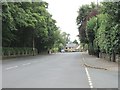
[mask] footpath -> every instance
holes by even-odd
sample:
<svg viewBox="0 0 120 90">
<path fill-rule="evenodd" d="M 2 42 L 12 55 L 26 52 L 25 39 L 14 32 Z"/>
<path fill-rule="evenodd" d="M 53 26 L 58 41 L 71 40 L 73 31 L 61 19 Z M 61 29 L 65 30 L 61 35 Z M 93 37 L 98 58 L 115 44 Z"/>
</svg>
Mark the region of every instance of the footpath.
<svg viewBox="0 0 120 90">
<path fill-rule="evenodd" d="M 86 52 L 81 52 L 81 56 L 82 55 L 85 66 L 90 68 L 101 69 L 105 70 L 116 71 L 120 70 L 120 64 L 116 62 L 109 61 L 101 58 L 97 58 L 97 57 L 92 55 L 88 55 L 88 53 Z"/>
</svg>

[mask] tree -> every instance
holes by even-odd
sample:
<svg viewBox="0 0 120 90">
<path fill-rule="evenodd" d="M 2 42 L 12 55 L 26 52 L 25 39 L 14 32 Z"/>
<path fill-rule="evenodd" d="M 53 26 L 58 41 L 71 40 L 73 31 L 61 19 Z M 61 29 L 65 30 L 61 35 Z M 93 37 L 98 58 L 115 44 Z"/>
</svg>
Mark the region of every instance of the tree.
<svg viewBox="0 0 120 90">
<path fill-rule="evenodd" d="M 80 42 L 83 43 L 83 48 L 85 44 L 88 44 L 89 50 L 91 53 L 88 54 L 94 54 L 93 46 L 94 34 L 93 30 L 87 30 L 87 21 L 91 20 L 89 19 L 97 15 L 98 14 L 97 5 L 93 3 L 89 4 L 91 5 L 87 5 L 87 4 L 82 6 L 81 8 L 80 6 L 80 10 L 79 8 L 77 19 L 76 19 L 79 31 L 79 34 Z M 89 26 L 88 29 L 90 26 L 89 24 Z"/>
<path fill-rule="evenodd" d="M 101 52 L 103 52 L 109 54 L 111 58 L 111 54 L 113 57 L 113 61 L 115 61 L 115 55 L 120 53 L 119 51 L 120 49 L 120 44 L 119 46 L 120 40 L 120 32 L 118 28 L 120 27 L 119 22 L 120 21 L 119 18 L 119 12 L 118 12 L 120 9 L 118 7 L 120 3 L 112 2 L 104 2 L 103 4 L 102 2 L 101 10 L 100 14 L 95 17 L 92 17 L 87 23 L 87 37 L 89 42 L 92 42 L 94 47 L 93 46 L 94 51 L 98 49 L 99 48 Z M 114 15 L 115 13 L 115 17 Z"/>
<path fill-rule="evenodd" d="M 2 45 L 5 46 L 10 46 L 12 41 L 15 40 L 15 36 L 12 32 L 14 31 L 12 30 L 16 30 L 15 25 L 14 27 L 15 24 L 12 16 L 10 11 L 10 7 L 7 2 L 6 3 L 5 2 L 3 6 L 2 4 L 2 30 L 3 28 L 2 33 L 2 43 L 3 41 Z"/>
<path fill-rule="evenodd" d="M 76 39 L 72 42 L 78 45 L 78 41 Z"/>
<path fill-rule="evenodd" d="M 119 45 L 120 41 L 120 37 L 118 36 L 120 36 L 120 32 L 118 28 L 120 27 L 119 22 L 120 24 L 120 16 L 119 18 L 120 12 L 120 2 L 104 2 L 102 3 L 103 7 L 101 9 L 101 13 L 106 14 L 110 15 L 109 16 L 109 22 L 107 24 L 108 28 L 107 26 L 106 31 L 109 31 L 105 33 L 108 33 L 109 39 L 107 40 L 107 44 L 110 45 L 105 48 L 109 48 L 105 51 L 108 51 L 106 52 L 112 55 L 113 55 L 113 61 L 115 61 L 115 56 L 116 54 L 120 54 L 120 43 Z"/>
<path fill-rule="evenodd" d="M 94 29 L 96 25 L 97 19 L 96 17 L 92 17 L 87 23 L 87 27 L 86 25 L 87 29 L 86 30 L 88 41 L 88 48 L 89 54 L 93 54 L 92 55 L 96 52 L 94 52 L 94 45 L 95 33 Z"/>
<path fill-rule="evenodd" d="M 120 24 L 120 10 L 119 5 L 120 7 L 120 2 L 103 2 L 102 4 L 97 7 L 100 7 L 98 11 L 96 9 L 96 5 L 93 4 L 89 5 L 85 5 L 81 7 L 80 8 L 78 13 L 79 13 L 78 17 L 77 18 L 77 24 L 79 28 L 80 40 L 83 43 L 88 43 L 88 48 L 90 55 L 92 52 L 92 54 L 96 53 L 100 50 L 102 52 L 109 54 L 110 56 L 113 55 L 113 61 L 115 61 L 115 54 L 120 54 L 120 44 L 119 46 L 120 40 L 120 32 L 118 28 L 120 27 L 119 22 Z"/>
<path fill-rule="evenodd" d="M 65 36 L 66 37 L 61 37 L 63 36 L 59 29 L 56 25 L 56 20 L 53 19 L 51 14 L 49 13 L 47 9 L 48 7 L 48 3 L 43 1 L 40 2 L 9 2 L 3 3 L 2 8 L 3 6 L 3 10 L 2 21 L 3 29 L 2 34 L 3 32 L 3 39 L 2 37 L 3 42 L 3 44 L 2 42 L 3 47 L 26 47 L 37 48 L 39 53 L 42 51 L 46 51 L 47 50 L 55 47 L 59 47 L 59 44 L 67 43 L 66 42 L 68 38 Z M 64 40 L 65 38 L 65 42 Z"/>
</svg>

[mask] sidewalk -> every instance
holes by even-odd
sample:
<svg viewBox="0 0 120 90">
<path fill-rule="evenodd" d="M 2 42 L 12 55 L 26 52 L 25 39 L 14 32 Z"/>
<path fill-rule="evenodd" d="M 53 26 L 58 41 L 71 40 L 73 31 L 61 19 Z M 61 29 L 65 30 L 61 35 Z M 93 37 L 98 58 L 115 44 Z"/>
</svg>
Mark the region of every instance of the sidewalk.
<svg viewBox="0 0 120 90">
<path fill-rule="evenodd" d="M 83 52 L 81 53 L 85 63 L 85 66 L 92 68 L 99 69 L 110 70 L 114 71 L 118 71 L 118 63 L 117 62 L 113 62 L 105 60 L 104 59 L 95 57 L 95 56 L 90 55 L 89 56 L 87 52 Z M 119 64 L 119 66 L 120 66 L 120 65 Z M 119 70 L 120 70 L 120 69 L 119 68 Z"/>
</svg>

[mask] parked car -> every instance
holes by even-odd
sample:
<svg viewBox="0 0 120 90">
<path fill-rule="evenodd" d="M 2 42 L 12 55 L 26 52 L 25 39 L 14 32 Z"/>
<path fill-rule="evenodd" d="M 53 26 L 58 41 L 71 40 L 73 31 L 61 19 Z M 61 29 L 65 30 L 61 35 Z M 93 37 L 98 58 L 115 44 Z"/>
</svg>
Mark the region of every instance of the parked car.
<svg viewBox="0 0 120 90">
<path fill-rule="evenodd" d="M 61 53 L 64 53 L 66 51 L 63 49 L 61 49 Z"/>
</svg>

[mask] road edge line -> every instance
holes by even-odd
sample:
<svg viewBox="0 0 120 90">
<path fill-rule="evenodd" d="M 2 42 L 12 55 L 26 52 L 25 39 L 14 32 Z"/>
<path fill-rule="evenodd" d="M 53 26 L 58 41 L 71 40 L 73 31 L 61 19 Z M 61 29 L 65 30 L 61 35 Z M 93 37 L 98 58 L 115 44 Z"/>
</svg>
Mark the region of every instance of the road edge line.
<svg viewBox="0 0 120 90">
<path fill-rule="evenodd" d="M 88 79 L 88 81 L 90 88 L 93 88 L 93 84 L 89 73 L 88 70 L 89 69 L 85 66 L 86 62 L 85 64 L 85 59 L 82 54 L 81 52 L 82 59 L 84 64 L 85 71 Z"/>
</svg>

